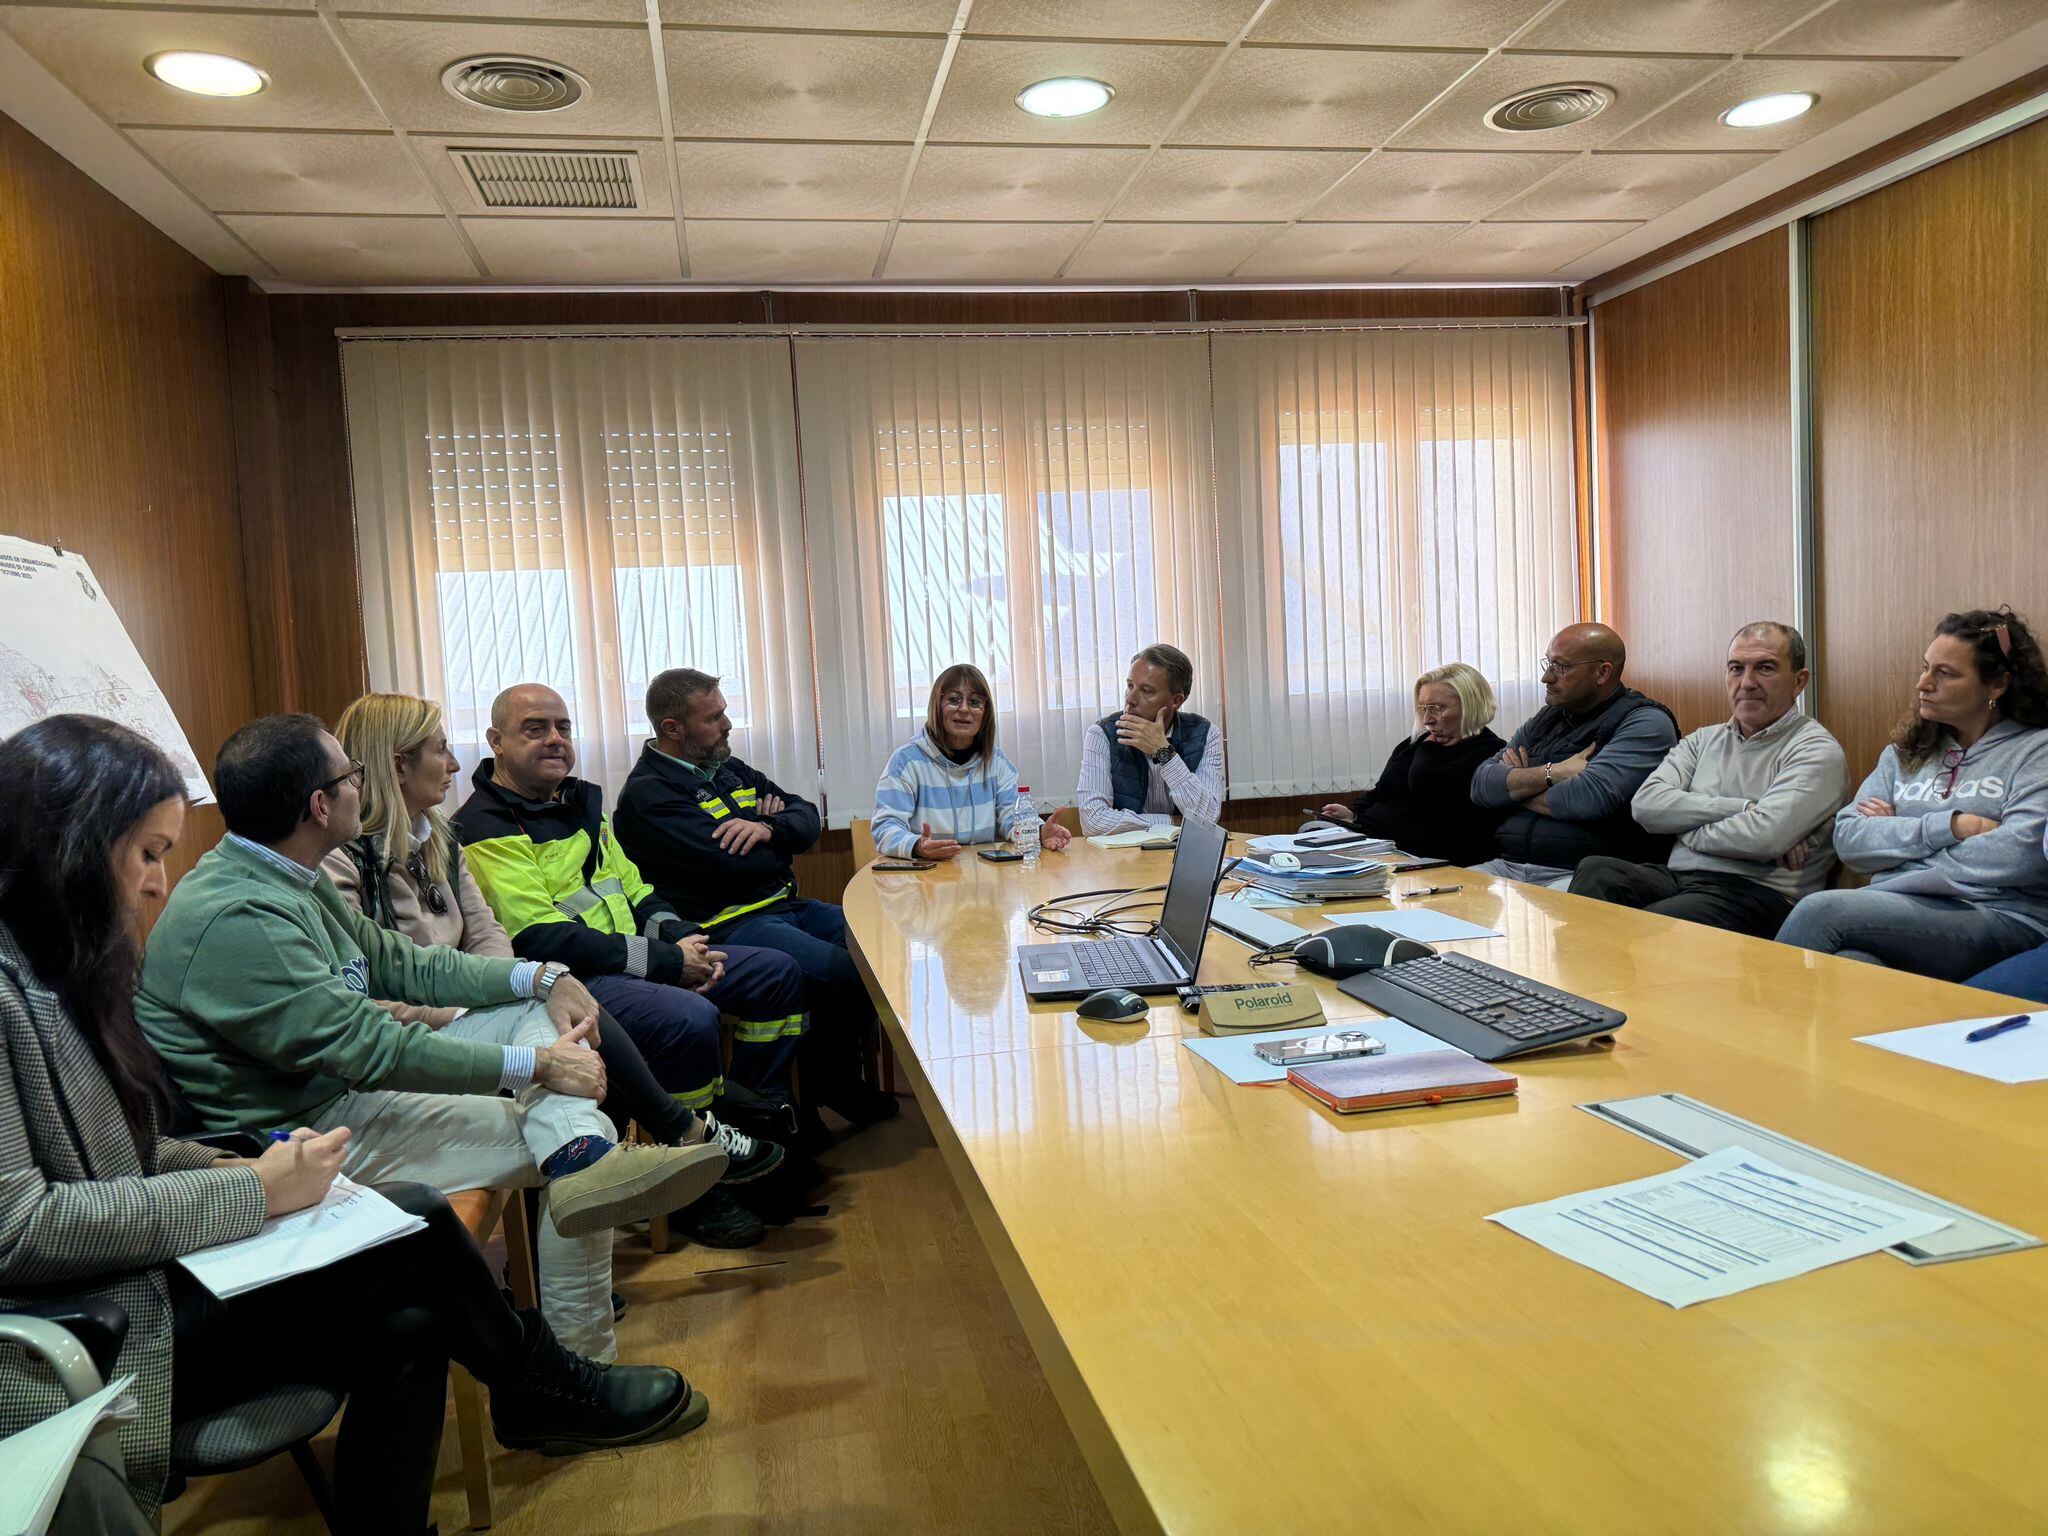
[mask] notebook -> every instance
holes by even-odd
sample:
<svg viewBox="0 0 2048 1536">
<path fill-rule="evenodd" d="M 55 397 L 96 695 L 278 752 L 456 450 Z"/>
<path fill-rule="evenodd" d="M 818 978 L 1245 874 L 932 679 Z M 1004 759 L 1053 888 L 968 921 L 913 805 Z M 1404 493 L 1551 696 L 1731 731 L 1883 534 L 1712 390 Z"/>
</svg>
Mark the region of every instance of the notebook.
<svg viewBox="0 0 2048 1536">
<path fill-rule="evenodd" d="M 1447 1049 L 1315 1063 L 1289 1070 L 1289 1081 L 1340 1114 L 1515 1094 L 1518 1079 L 1460 1051 Z"/>
</svg>

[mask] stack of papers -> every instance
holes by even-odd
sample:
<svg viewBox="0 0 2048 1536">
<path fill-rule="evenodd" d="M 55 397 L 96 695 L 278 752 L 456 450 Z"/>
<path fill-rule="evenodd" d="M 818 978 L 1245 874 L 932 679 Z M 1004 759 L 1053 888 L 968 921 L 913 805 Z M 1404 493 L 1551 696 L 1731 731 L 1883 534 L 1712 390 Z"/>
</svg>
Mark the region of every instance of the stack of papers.
<svg viewBox="0 0 2048 1536">
<path fill-rule="evenodd" d="M 267 1220 L 255 1235 L 183 1256 L 179 1261 L 198 1281 L 223 1300 L 302 1272 L 317 1269 L 426 1226 L 422 1220 L 403 1211 L 375 1191 L 338 1175 L 320 1205 Z"/>
<path fill-rule="evenodd" d="M 1343 854 L 1305 850 L 1294 855 L 1301 865 L 1298 869 L 1278 869 L 1265 858 L 1246 856 L 1231 872 L 1249 886 L 1298 901 L 1358 899 L 1385 895 L 1389 884 L 1390 867 L 1372 859 Z"/>
<path fill-rule="evenodd" d="M 139 1411 L 133 1398 L 126 1395 L 134 1377 L 122 1376 L 100 1391 L 0 1442 L 0 1532 L 44 1536 L 80 1452 L 101 1425 L 133 1421 Z"/>
</svg>

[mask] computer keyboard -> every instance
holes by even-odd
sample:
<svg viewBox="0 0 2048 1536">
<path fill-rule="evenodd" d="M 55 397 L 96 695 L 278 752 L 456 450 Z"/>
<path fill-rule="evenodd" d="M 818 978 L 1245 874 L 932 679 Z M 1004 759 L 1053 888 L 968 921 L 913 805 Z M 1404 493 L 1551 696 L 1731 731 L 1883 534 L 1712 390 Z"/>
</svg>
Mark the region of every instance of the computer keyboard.
<svg viewBox="0 0 2048 1536">
<path fill-rule="evenodd" d="M 1072 946 L 1077 957 L 1083 980 L 1092 987 L 1106 987 L 1156 980 L 1158 973 L 1157 952 L 1151 942 L 1128 939 L 1109 939 L 1077 943 Z"/>
<path fill-rule="evenodd" d="M 1485 1061 L 1499 1060 L 1589 1036 L 1608 1034 L 1626 1022 L 1625 1014 L 1461 953 L 1455 952 L 1408 960 L 1353 976 L 1340 983 L 1343 992 Z"/>
</svg>

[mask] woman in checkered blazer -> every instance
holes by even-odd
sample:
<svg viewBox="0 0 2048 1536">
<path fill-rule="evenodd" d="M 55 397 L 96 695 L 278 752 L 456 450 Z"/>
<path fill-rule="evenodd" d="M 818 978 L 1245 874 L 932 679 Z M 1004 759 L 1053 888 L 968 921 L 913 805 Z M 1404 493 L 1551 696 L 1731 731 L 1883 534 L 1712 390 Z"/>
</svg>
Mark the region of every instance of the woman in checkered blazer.
<svg viewBox="0 0 2048 1536">
<path fill-rule="evenodd" d="M 147 918 L 168 894 L 164 863 L 186 816 L 185 785 L 163 754 L 136 734 L 105 719 L 55 715 L 0 743 L 0 780 L 11 800 L 0 826 L 0 1309 L 88 1295 L 119 1303 L 130 1323 L 113 1374 L 132 1376 L 142 1416 L 120 1433 L 128 1487 L 141 1511 L 153 1510 L 164 1492 L 172 1418 L 221 1408 L 280 1385 L 315 1383 L 348 1394 L 335 1463 L 339 1526 L 349 1533 L 416 1533 L 426 1528 L 451 1355 L 492 1388 L 492 1414 L 501 1439 L 562 1449 L 661 1438 L 690 1396 L 680 1374 L 661 1366 L 598 1367 L 559 1348 L 538 1313 L 512 1311 L 467 1232 L 437 1193 L 417 1186 L 386 1186 L 384 1193 L 425 1220 L 426 1230 L 222 1304 L 173 1262 L 180 1256 L 255 1233 L 266 1218 L 318 1203 L 332 1182 L 350 1133 L 298 1131 L 249 1160 L 157 1134 L 158 1065 L 135 1023 L 132 995 Z M 0 1343 L 0 1436 L 17 1431 L 66 1405 L 53 1374 L 14 1345 Z M 68 1513 L 73 1528 L 109 1529 L 100 1514 Z M 107 1480 L 92 1468 L 85 1480 L 103 1494 Z"/>
</svg>

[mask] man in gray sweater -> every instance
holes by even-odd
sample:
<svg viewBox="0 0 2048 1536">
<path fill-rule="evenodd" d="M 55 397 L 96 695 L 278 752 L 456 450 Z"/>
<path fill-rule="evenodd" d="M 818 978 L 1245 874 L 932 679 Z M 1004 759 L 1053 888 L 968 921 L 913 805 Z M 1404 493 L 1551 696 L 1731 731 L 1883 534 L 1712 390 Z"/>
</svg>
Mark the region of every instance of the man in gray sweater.
<svg viewBox="0 0 2048 1536">
<path fill-rule="evenodd" d="M 1804 639 L 1789 625 L 1762 620 L 1736 632 L 1725 663 L 1731 718 L 1684 736 L 1643 783 L 1630 804 L 1635 821 L 1650 832 L 1677 836 L 1666 864 L 1637 863 L 1596 855 L 1581 862 L 1569 887 L 1576 894 L 1765 938 L 1773 937 L 1797 900 L 1824 887 L 1834 860 L 1831 842 L 1832 817 L 1844 800 L 1846 765 L 1843 749 L 1819 722 L 1792 710 L 1810 678 Z"/>
</svg>

